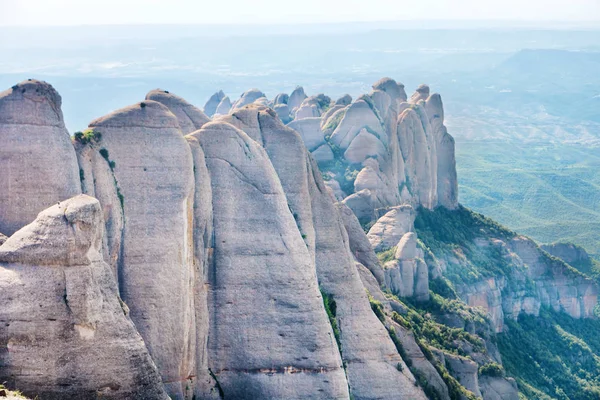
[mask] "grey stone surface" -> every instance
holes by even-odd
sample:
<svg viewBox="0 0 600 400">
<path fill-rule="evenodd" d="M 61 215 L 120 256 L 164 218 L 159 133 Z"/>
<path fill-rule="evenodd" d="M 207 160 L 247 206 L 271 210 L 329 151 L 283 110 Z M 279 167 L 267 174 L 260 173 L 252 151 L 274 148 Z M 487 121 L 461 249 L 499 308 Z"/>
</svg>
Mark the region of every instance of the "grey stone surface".
<svg viewBox="0 0 600 400">
<path fill-rule="evenodd" d="M 0 348 L 7 350 L 0 352 L 0 380 L 10 387 L 16 387 L 28 395 L 45 399 L 96 399 L 100 397 L 110 399 L 168 399 L 156 368 L 142 339 L 128 316 L 127 306 L 119 299 L 116 282 L 101 255 L 103 229 L 102 212 L 98 200 L 86 195 L 80 195 L 55 205 L 41 212 L 35 221 L 18 231 L 0 247 L 0 321 Z"/>
<path fill-rule="evenodd" d="M 0 232 L 9 236 L 34 220 L 39 212 L 59 201 L 64 200 L 81 193 L 76 155 L 64 123 L 61 107 L 61 97 L 51 85 L 45 82 L 34 80 L 26 80 L 0 93 Z"/>
<path fill-rule="evenodd" d="M 210 121 L 210 118 L 202 111 L 186 101 L 186 100 L 167 91 L 159 89 L 156 89 L 149 92 L 146 96 L 146 100 L 151 100 L 156 101 L 166 106 L 177 118 L 181 131 L 184 135 L 199 129 L 206 123 Z"/>
<path fill-rule="evenodd" d="M 169 394 L 173 397 L 182 397 L 189 386 L 189 377 L 194 375 L 193 318 L 193 214 L 194 181 L 191 151 L 179 128 L 178 120 L 167 107 L 155 101 L 148 100 L 120 110 L 91 122 L 90 127 L 103 134 L 99 146 L 113 166 L 114 181 L 122 197 L 124 220 L 118 268 L 120 294 L 131 310 L 131 317 L 143 338 L 158 368 Z"/>
<path fill-rule="evenodd" d="M 211 285 L 209 296 L 209 310 L 212 321 L 209 334 L 209 365 L 227 398 L 251 399 L 262 398 L 348 398 L 347 386 L 333 335 L 323 305 L 309 251 L 290 210 L 280 182 L 265 150 L 245 133 L 224 122 L 212 122 L 194 134 L 203 149 L 211 181 L 213 199 L 214 245 L 210 259 L 209 281 Z"/>
</svg>

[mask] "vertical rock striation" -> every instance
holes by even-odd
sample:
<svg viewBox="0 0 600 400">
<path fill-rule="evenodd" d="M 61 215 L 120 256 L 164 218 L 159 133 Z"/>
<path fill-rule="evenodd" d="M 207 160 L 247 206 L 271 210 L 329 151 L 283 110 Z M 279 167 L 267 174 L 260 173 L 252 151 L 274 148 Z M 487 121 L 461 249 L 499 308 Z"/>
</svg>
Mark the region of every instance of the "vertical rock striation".
<svg viewBox="0 0 600 400">
<path fill-rule="evenodd" d="M 76 155 L 64 123 L 61 108 L 61 97 L 51 85 L 45 82 L 34 80 L 27 80 L 16 85 L 0 94 L 0 232 L 9 236 L 27 224 L 33 221 L 39 212 L 57 202 L 81 193 Z"/>
</svg>

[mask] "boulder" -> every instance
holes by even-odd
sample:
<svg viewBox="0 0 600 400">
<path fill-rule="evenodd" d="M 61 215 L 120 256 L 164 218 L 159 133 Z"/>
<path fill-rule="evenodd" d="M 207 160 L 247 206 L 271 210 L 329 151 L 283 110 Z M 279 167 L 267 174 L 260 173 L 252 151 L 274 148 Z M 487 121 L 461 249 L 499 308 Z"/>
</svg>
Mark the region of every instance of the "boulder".
<svg viewBox="0 0 600 400">
<path fill-rule="evenodd" d="M 339 105 L 346 106 L 351 104 L 352 102 L 352 98 L 349 94 L 345 94 L 345 95 L 339 98 L 335 101 L 335 105 Z"/>
<path fill-rule="evenodd" d="M 277 94 L 273 101 L 273 104 L 276 105 L 283 104 L 287 105 L 289 100 L 289 95 L 285 93 L 281 93 Z"/>
<path fill-rule="evenodd" d="M 302 86 L 297 86 L 292 92 L 289 97 L 287 103 L 291 113 L 295 113 L 295 109 L 298 108 L 307 97 Z"/>
<path fill-rule="evenodd" d="M 345 151 L 344 156 L 349 163 L 361 163 L 368 158 L 383 158 L 386 152 L 386 148 L 377 136 L 368 129 L 363 127 L 358 134 Z"/>
<path fill-rule="evenodd" d="M 226 97 L 223 91 L 219 89 L 219 91 L 215 93 L 211 96 L 207 102 L 204 107 L 204 112 L 208 117 L 212 117 L 215 113 L 218 106 L 222 100 Z"/>
<path fill-rule="evenodd" d="M 328 144 L 324 144 L 315 149 L 312 153 L 312 155 L 317 162 L 321 163 L 325 163 L 333 161 L 335 158 L 330 146 Z"/>
<path fill-rule="evenodd" d="M 289 123 L 291 120 L 290 112 L 289 108 L 287 104 L 276 104 L 273 108 L 282 122 L 285 123 Z"/>
<path fill-rule="evenodd" d="M 239 109 L 249 104 L 254 103 L 258 99 L 262 97 L 266 97 L 264 93 L 258 89 L 254 88 L 242 93 L 240 98 L 232 104 L 231 110 Z"/>
<path fill-rule="evenodd" d="M 227 115 L 230 111 L 232 107 L 232 104 L 228 96 L 225 96 L 220 102 L 217 106 L 214 115 Z"/>
<path fill-rule="evenodd" d="M 405 234 L 414 230 L 413 224 L 416 216 L 413 207 L 407 204 L 392 207 L 386 214 L 377 220 L 377 221 L 370 229 L 367 236 L 374 250 L 378 252 L 388 249 L 398 244 Z"/>
<path fill-rule="evenodd" d="M 199 129 L 206 123 L 210 121 L 210 118 L 200 110 L 182 98 L 164 90 L 156 89 L 149 92 L 146 96 L 146 100 L 151 100 L 156 101 L 166 106 L 177 118 L 181 130 L 184 135 Z"/>
<path fill-rule="evenodd" d="M 325 143 L 324 136 L 320 128 L 321 120 L 320 118 L 312 118 L 297 119 L 289 123 L 288 126 L 298 132 L 301 136 L 307 149 L 312 152 Z"/>
<path fill-rule="evenodd" d="M 82 193 L 76 156 L 69 134 L 65 126 L 61 109 L 61 97 L 51 85 L 45 82 L 34 80 L 27 80 L 16 85 L 0 94 L 0 190 L 0 232 L 9 236 L 34 220 L 39 212 L 56 203 Z"/>
<path fill-rule="evenodd" d="M 90 123 L 90 128 L 101 133 L 100 153 L 110 166 L 124 216 L 121 247 L 118 264 L 119 284 L 122 297 L 131 310 L 131 317 L 143 338 L 158 368 L 170 396 L 181 397 L 190 390 L 189 380 L 194 374 L 195 367 L 192 329 L 194 325 L 193 294 L 193 209 L 194 187 L 193 162 L 190 149 L 180 130 L 177 118 L 161 103 L 149 100 L 116 111 Z"/>
<path fill-rule="evenodd" d="M 363 128 L 367 128 L 372 133 L 376 136 L 381 139 L 386 136 L 381 122 L 369 104 L 366 99 L 359 99 L 350 105 L 344 115 L 340 122 L 331 135 L 331 141 L 337 146 L 345 151 Z"/>
<path fill-rule="evenodd" d="M 402 83 L 399 83 L 388 77 L 386 77 L 381 79 L 372 85 L 373 90 L 380 90 L 388 94 L 392 100 L 403 101 L 407 101 L 407 96 Z"/>
<path fill-rule="evenodd" d="M 132 321 L 128 316 L 128 308 L 119 298 L 117 286 L 109 267 L 102 258 L 103 216 L 99 201 L 86 195 L 80 195 L 59 203 L 41 212 L 33 222 L 15 233 L 0 248 L 0 321 L 0 347 L 8 351 L 0 352 L 0 380 L 9 387 L 16 386 L 27 395 L 47 399 L 96 399 L 100 396 L 109 399 L 167 399 L 158 371 Z"/>
<path fill-rule="evenodd" d="M 411 97 L 409 101 L 410 103 L 415 104 L 422 100 L 426 100 L 429 96 L 430 94 L 430 90 L 429 86 L 425 84 L 420 84 L 417 88 L 415 92 Z"/>
</svg>

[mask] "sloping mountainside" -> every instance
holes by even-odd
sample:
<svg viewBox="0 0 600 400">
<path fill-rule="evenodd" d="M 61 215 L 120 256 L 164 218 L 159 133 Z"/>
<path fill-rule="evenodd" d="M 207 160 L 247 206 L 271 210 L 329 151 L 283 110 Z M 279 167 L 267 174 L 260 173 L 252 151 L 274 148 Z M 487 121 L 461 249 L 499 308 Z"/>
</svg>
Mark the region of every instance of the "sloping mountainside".
<svg viewBox="0 0 600 400">
<path fill-rule="evenodd" d="M 0 94 L 0 383 L 39 399 L 444 399 L 597 398 L 599 347 L 594 335 L 598 287 L 584 251 L 557 246 L 541 249 L 535 242 L 459 205 L 454 140 L 445 127 L 441 96 L 422 84 L 409 99 L 403 85 L 387 77 L 374 84 L 371 92 L 354 99 L 347 95 L 335 100 L 323 94 L 308 96 L 301 87 L 270 100 L 258 89 L 246 90 L 238 100 L 217 91 L 202 110 L 166 90 L 153 90 L 141 101 L 90 122 L 88 128 L 68 136 L 61 109 L 61 98 L 49 83 L 28 79 Z"/>
</svg>

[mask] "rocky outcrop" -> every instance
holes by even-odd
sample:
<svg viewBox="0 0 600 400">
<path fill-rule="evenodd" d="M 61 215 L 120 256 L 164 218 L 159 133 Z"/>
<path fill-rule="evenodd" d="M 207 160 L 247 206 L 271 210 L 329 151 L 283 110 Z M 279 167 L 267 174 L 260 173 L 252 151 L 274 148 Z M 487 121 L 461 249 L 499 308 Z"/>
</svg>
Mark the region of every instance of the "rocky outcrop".
<svg viewBox="0 0 600 400">
<path fill-rule="evenodd" d="M 225 115 L 229 113 L 232 107 L 232 104 L 228 96 L 225 96 L 220 102 L 217 107 L 215 111 L 214 116 L 223 115 Z"/>
<path fill-rule="evenodd" d="M 290 112 L 295 113 L 295 111 L 302 103 L 307 97 L 302 86 L 297 86 L 292 92 L 289 97 L 287 102 Z"/>
<path fill-rule="evenodd" d="M 578 266 L 587 267 L 591 266 L 592 261 L 589 255 L 584 248 L 571 243 L 557 243 L 539 246 L 545 251 L 553 256 L 561 259 L 570 265 L 578 267 Z"/>
<path fill-rule="evenodd" d="M 128 308 L 119 298 L 116 282 L 101 255 L 103 229 L 102 212 L 98 200 L 85 195 L 80 195 L 43 210 L 34 221 L 11 236 L 0 248 L 0 350 L 0 380 L 10 387 L 17 387 L 27 395 L 48 399 L 95 399 L 99 397 L 110 399 L 168 399 L 154 363 L 128 315 Z"/>
<path fill-rule="evenodd" d="M 389 262 L 384 265 L 385 279 L 387 287 L 395 294 L 401 297 L 413 297 L 418 301 L 425 301 L 429 299 L 429 276 L 428 267 L 423 259 L 424 258 L 423 251 L 417 248 L 417 240 L 415 232 L 407 232 L 397 244 L 394 260 Z"/>
<path fill-rule="evenodd" d="M 232 111 L 243 107 L 254 102 L 259 99 L 266 97 L 264 93 L 258 89 L 254 88 L 243 93 L 239 99 L 233 103 L 231 109 Z"/>
<path fill-rule="evenodd" d="M 143 338 L 158 368 L 169 394 L 173 397 L 183 397 L 194 374 L 193 321 L 193 225 L 192 220 L 194 188 L 193 163 L 190 149 L 180 130 L 177 118 L 163 104 L 148 100 L 117 111 L 90 123 L 90 128 L 101 133 L 100 154 L 110 167 L 124 218 L 118 261 L 118 277 L 121 296 L 131 310 L 131 317 Z M 85 181 L 93 182 L 96 177 L 90 176 Z"/>
<path fill-rule="evenodd" d="M 415 218 L 415 212 L 412 206 L 408 205 L 400 205 L 402 206 L 393 207 L 371 227 L 367 235 L 372 247 L 375 252 L 386 250 L 397 244 L 405 234 L 414 230 L 413 226 Z"/>
<path fill-rule="evenodd" d="M 488 400 L 517 400 L 520 398 L 516 381 L 512 378 L 504 378 L 485 376 L 479 376 L 479 386 L 483 399 Z"/>
<path fill-rule="evenodd" d="M 15 85 L 0 94 L 0 232 L 10 236 L 18 230 L 33 221 L 39 212 L 56 203 L 81 193 L 77 160 L 70 138 L 65 126 L 61 109 L 61 97 L 51 85 L 45 82 L 34 80 L 28 80 Z"/>
<path fill-rule="evenodd" d="M 420 84 L 417 88 L 415 92 L 411 97 L 409 101 L 410 103 L 415 104 L 422 100 L 426 100 L 429 96 L 430 94 L 430 90 L 429 86 L 425 84 Z"/>
<path fill-rule="evenodd" d="M 151 100 L 156 101 L 166 106 L 177 118 L 181 130 L 183 134 L 187 134 L 199 129 L 211 119 L 203 112 L 182 98 L 164 90 L 157 89 L 149 92 L 146 96 L 146 100 Z"/>
<path fill-rule="evenodd" d="M 318 149 L 321 145 L 325 144 L 324 136 L 320 128 L 321 118 L 305 118 L 299 120 L 297 119 L 291 122 L 288 126 L 293 129 L 297 131 L 301 136 L 307 149 L 311 151 Z"/>
<path fill-rule="evenodd" d="M 219 105 L 226 96 L 224 92 L 220 89 L 219 91 L 213 94 L 206 103 L 204 107 L 204 112 L 208 117 L 212 117 L 216 112 L 217 109 Z"/>
<path fill-rule="evenodd" d="M 210 368 L 227 398 L 348 398 L 347 386 L 332 330 L 328 323 L 319 292 L 314 267 L 311 268 L 308 250 L 291 212 L 281 185 L 264 149 L 243 132 L 228 124 L 218 122 L 207 125 L 193 136 L 197 138 L 205 154 L 212 187 L 214 222 L 214 247 L 210 263 L 209 280 L 211 284 L 210 307 L 211 324 L 208 343 Z"/>
</svg>

